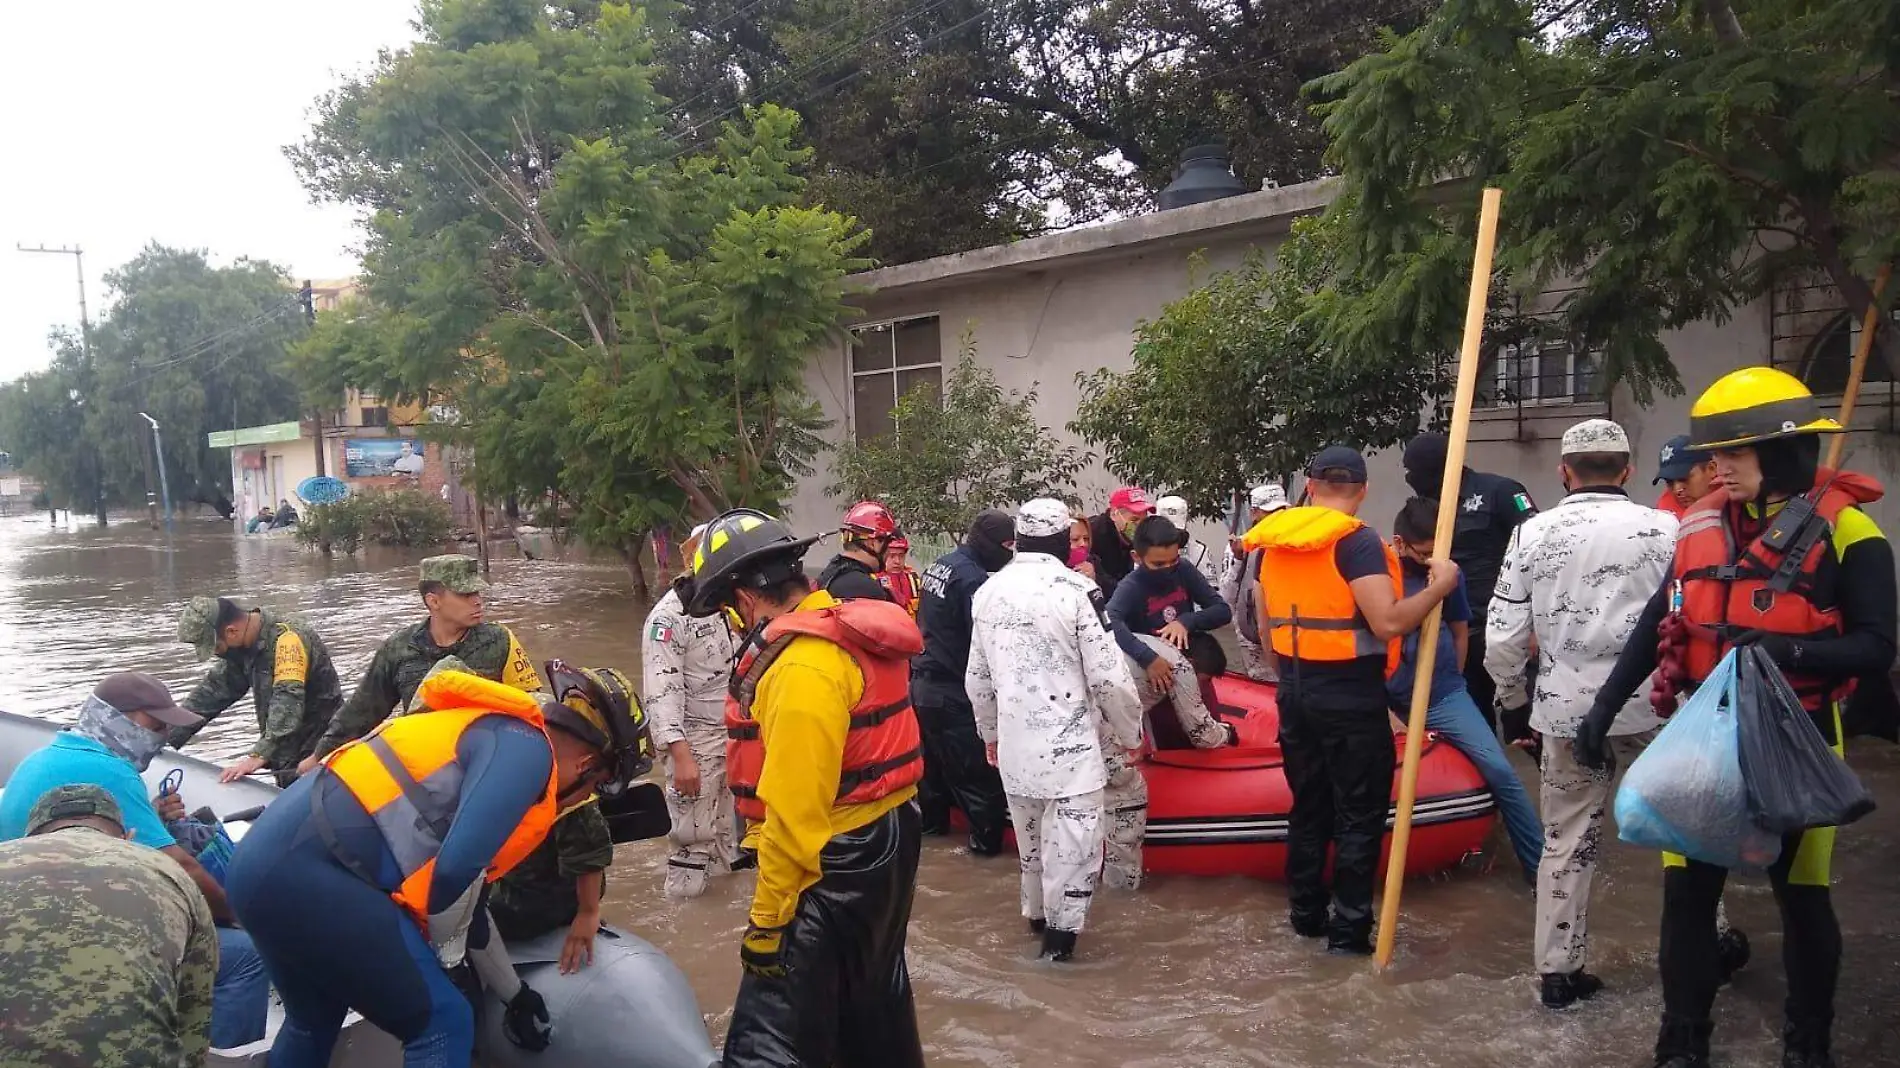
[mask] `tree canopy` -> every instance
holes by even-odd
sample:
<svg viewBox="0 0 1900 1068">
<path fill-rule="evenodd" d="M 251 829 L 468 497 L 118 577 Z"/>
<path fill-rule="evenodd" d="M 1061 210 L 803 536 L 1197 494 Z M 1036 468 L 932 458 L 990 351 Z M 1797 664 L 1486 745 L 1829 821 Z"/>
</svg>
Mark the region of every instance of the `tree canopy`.
<svg viewBox="0 0 1900 1068">
<path fill-rule="evenodd" d="M 61 337 L 51 367 L 8 384 L 0 395 L 0 440 L 22 466 L 46 481 L 50 496 L 82 510 L 143 503 L 146 498 L 151 431 L 141 412 L 159 421 L 167 475 L 175 503 L 199 502 L 230 510 L 230 451 L 207 446 L 209 431 L 295 419 L 300 411 L 296 387 L 287 374 L 287 347 L 307 329 L 296 291 L 282 269 L 244 258 L 224 267 L 213 266 L 204 251 L 171 249 L 154 244 L 106 276 L 109 310 L 85 339 Z"/>
<path fill-rule="evenodd" d="M 1299 470 L 1320 448 L 1333 443 L 1375 448 L 1397 445 L 1417 430 L 1421 411 L 1442 385 L 1438 364 L 1395 351 L 1376 361 L 1339 358 L 1326 348 L 1319 329 L 1326 307 L 1340 296 L 1336 259 L 1340 232 L 1333 222 L 1300 220 L 1271 263 L 1257 252 L 1235 270 L 1218 273 L 1136 328 L 1132 368 L 1123 374 L 1102 369 L 1077 376 L 1083 398 L 1070 429 L 1104 450 L 1109 470 L 1133 483 L 1182 494 L 1202 517 L 1219 516 L 1235 495 L 1264 480 L 1279 480 Z"/>
<path fill-rule="evenodd" d="M 1654 388 L 1680 389 L 1660 333 L 1703 318 L 1724 319 L 1783 277 L 1819 278 L 1838 291 L 1857 320 L 1873 299 L 1872 277 L 1900 251 L 1900 3 L 1895 0 L 1768 0 L 1736 7 L 1726 0 L 1660 5 L 1624 0 L 1448 0 L 1417 30 L 1313 85 L 1343 184 L 1330 212 L 1343 228 L 1339 269 L 1365 283 L 1363 292 L 1328 308 L 1327 342 L 1339 355 L 1357 358 L 1390 351 L 1443 352 L 1455 347 L 1479 184 L 1506 190 L 1497 253 L 1500 278 L 1526 298 L 1574 285 L 1551 310 L 1558 331 L 1602 355 L 1606 381 L 1625 381 L 1644 402 Z M 1900 347 L 1886 344 L 1886 359 L 1900 370 Z"/>
<path fill-rule="evenodd" d="M 322 99 L 311 136 L 289 151 L 313 195 L 370 209 L 363 305 L 323 324 L 299 357 L 300 377 L 313 393 L 342 382 L 429 401 L 454 417 L 435 430 L 473 447 L 473 481 L 486 495 L 557 500 L 585 538 L 635 557 L 644 532 L 744 504 L 775 509 L 814 457 L 824 423 L 802 385 L 806 353 L 846 315 L 844 276 L 862 266 L 863 228 L 845 215 L 809 206 L 797 114 L 768 104 L 736 113 L 701 152 L 665 134 L 666 105 L 654 88 L 655 12 L 616 4 L 549 6 L 529 0 L 439 0 L 422 10 L 422 40 Z"/>
</svg>

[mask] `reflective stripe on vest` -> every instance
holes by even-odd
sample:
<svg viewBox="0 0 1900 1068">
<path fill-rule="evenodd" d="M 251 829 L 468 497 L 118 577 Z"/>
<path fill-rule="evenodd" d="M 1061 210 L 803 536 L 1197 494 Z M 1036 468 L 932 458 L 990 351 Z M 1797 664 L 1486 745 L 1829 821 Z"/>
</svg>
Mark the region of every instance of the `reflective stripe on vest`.
<svg viewBox="0 0 1900 1068">
<path fill-rule="evenodd" d="M 426 925 L 436 858 L 454 820 L 465 774 L 455 756 L 461 735 L 476 722 L 491 715 L 505 715 L 528 723 L 545 737 L 545 724 L 534 698 L 509 686 L 457 672 L 445 672 L 424 682 L 427 703 L 444 710 L 391 718 L 364 739 L 341 746 L 324 761 L 325 772 L 336 777 L 370 816 L 397 865 L 401 883 L 390 896 L 420 924 Z M 551 763 L 547 785 L 486 867 L 487 881 L 497 880 L 522 861 L 544 840 L 558 815 L 557 774 Z M 339 844 L 320 803 L 321 792 L 312 790 L 312 821 L 335 857 L 367 882 L 378 882 L 361 857 L 353 856 Z"/>
<path fill-rule="evenodd" d="M 766 645 L 743 656 L 729 687 L 726 710 L 727 752 L 726 782 L 741 815 L 754 823 L 765 819 L 765 807 L 757 792 L 766 754 L 759 723 L 750 714 L 760 681 L 788 645 L 801 635 L 832 641 L 852 657 L 864 678 L 864 693 L 850 715 L 835 804 L 863 804 L 917 783 L 922 777 L 921 735 L 909 697 L 908 655 L 883 655 L 860 642 L 848 621 L 908 628 L 908 637 L 919 649 L 922 645 L 904 608 L 877 600 L 851 600 L 823 609 L 781 615 L 766 632 Z"/>
<path fill-rule="evenodd" d="M 1841 511 L 1857 502 L 1850 494 L 1832 488 L 1819 495 L 1811 523 L 1819 524 L 1818 536 L 1787 548 L 1803 550 L 1797 570 L 1776 579 L 1787 555 L 1765 544 L 1759 536 L 1746 545 L 1737 544 L 1736 530 L 1745 513 L 1719 490 L 1696 503 L 1684 517 L 1678 531 L 1672 576 L 1682 584 L 1681 616 L 1687 636 L 1685 667 L 1691 680 L 1705 680 L 1737 637 L 1752 630 L 1801 638 L 1831 638 L 1842 634 L 1842 618 L 1838 607 L 1823 609 L 1814 604 L 1819 569 L 1831 551 L 1831 533 Z M 1809 712 L 1819 711 L 1851 690 L 1853 683 L 1797 671 L 1783 672 Z M 1773 517 L 1763 517 L 1762 526 L 1765 533 Z"/>
</svg>

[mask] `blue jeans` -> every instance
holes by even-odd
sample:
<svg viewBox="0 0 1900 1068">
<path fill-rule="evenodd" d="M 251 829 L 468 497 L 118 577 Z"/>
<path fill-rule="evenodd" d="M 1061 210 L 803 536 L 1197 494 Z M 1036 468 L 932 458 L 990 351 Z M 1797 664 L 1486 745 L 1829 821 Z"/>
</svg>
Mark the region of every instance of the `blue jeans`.
<svg viewBox="0 0 1900 1068">
<path fill-rule="evenodd" d="M 265 965 L 250 936 L 241 929 L 220 927 L 217 931 L 219 946 L 219 966 L 215 977 L 209 1038 L 212 1048 L 227 1049 L 261 1040 L 265 1036 L 270 982 Z"/>
<path fill-rule="evenodd" d="M 1512 848 L 1528 877 L 1535 878 L 1543 851 L 1544 837 L 1542 824 L 1496 733 L 1466 689 L 1461 687 L 1433 702 L 1428 709 L 1427 729 L 1438 734 L 1472 761 L 1489 788 L 1506 827 Z"/>
</svg>

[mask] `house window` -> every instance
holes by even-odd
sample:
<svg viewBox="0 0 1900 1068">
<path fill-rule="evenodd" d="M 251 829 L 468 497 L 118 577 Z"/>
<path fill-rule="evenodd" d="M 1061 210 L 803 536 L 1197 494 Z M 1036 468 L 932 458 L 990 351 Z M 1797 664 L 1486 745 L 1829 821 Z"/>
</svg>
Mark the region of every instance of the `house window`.
<svg viewBox="0 0 1900 1068">
<path fill-rule="evenodd" d="M 360 425 L 364 427 L 385 427 L 389 425 L 388 408 L 383 406 L 365 407 L 360 409 L 361 419 Z"/>
<path fill-rule="evenodd" d="M 1814 394 L 1821 395 L 1839 395 L 1844 393 L 1861 332 L 1861 317 L 1848 312 L 1841 312 L 1816 336 L 1800 364 L 1798 375 Z M 1870 353 L 1863 377 L 1863 383 L 1893 382 L 1892 370 L 1878 353 Z M 1900 324 L 1900 308 L 1891 313 L 1893 323 Z M 1892 325 L 1887 328 L 1888 343 L 1892 343 Z"/>
<path fill-rule="evenodd" d="M 937 316 L 923 316 L 854 328 L 850 333 L 848 352 L 852 381 L 852 422 L 855 440 L 861 444 L 891 435 L 895 429 L 892 412 L 898 400 L 922 384 L 941 396 L 942 384 L 942 361 L 940 328 Z"/>
<path fill-rule="evenodd" d="M 1562 405 L 1594 402 L 1601 399 L 1601 354 L 1592 350 L 1579 350 L 1567 340 L 1533 338 L 1500 347 L 1490 366 L 1480 373 L 1476 401 L 1478 407 L 1506 408 L 1522 405 Z"/>
</svg>

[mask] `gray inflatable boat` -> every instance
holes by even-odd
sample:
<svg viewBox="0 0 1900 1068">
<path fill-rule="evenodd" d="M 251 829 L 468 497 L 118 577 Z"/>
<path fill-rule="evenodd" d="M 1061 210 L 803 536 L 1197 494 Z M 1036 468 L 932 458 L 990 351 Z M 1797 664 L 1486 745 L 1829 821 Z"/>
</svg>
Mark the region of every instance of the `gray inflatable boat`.
<svg viewBox="0 0 1900 1068">
<path fill-rule="evenodd" d="M 500 1003 L 491 997 L 482 1018 L 476 1044 L 477 1062 L 487 1068 L 711 1068 L 721 1061 L 710 1043 L 696 999 L 685 976 L 660 950 L 629 932 L 603 926 L 591 965 L 572 975 L 560 975 L 557 963 L 563 939 L 562 932 L 508 946 L 518 972 L 547 1002 L 553 1026 L 553 1044 L 542 1054 L 522 1052 L 502 1037 Z M 272 784 L 251 780 L 221 785 L 218 766 L 168 749 L 160 754 L 143 776 L 153 791 L 174 768 L 183 772 L 182 794 L 189 812 L 207 806 L 224 818 L 267 807 L 279 792 Z M 401 1068 L 401 1044 L 352 1013 L 331 1061 L 332 1068 Z M 49 742 L 58 725 L 0 711 L 0 790 L 19 761 Z M 282 1009 L 272 1000 L 270 1030 L 263 1041 L 244 1047 L 211 1051 L 207 1068 L 264 1068 Z M 241 837 L 245 819 L 227 825 L 232 837 Z"/>
</svg>

